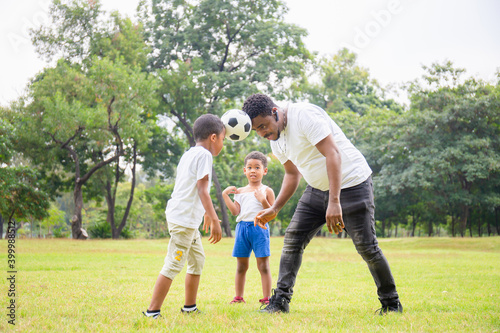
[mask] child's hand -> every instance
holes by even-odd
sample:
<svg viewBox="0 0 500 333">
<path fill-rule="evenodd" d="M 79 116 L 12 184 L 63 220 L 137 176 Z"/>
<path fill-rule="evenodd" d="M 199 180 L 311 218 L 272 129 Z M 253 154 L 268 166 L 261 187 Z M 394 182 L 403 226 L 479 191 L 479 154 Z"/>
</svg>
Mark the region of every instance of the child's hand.
<svg viewBox="0 0 500 333">
<path fill-rule="evenodd" d="M 210 225 L 211 225 L 211 221 L 210 217 L 206 214 L 204 216 L 204 221 L 202 230 L 206 233 L 208 233 Z"/>
<path fill-rule="evenodd" d="M 225 195 L 232 194 L 237 194 L 238 192 L 238 190 L 236 186 L 230 186 L 226 188 L 223 192 L 223 194 L 227 194 Z"/>
<path fill-rule="evenodd" d="M 266 199 L 266 195 L 259 189 L 256 189 L 254 192 L 254 194 L 256 198 L 259 202 L 261 202 Z"/>
<path fill-rule="evenodd" d="M 209 240 L 210 243 L 214 244 L 220 241 L 222 237 L 222 232 L 220 224 L 221 221 L 219 220 L 212 220 L 211 229 L 211 234 Z"/>
</svg>

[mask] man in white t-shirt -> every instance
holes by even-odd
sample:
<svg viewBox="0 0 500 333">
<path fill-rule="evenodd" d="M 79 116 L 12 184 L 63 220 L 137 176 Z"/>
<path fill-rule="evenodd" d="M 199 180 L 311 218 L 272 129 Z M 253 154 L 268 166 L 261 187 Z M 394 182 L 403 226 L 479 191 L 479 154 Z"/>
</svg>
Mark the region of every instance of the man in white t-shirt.
<svg viewBox="0 0 500 333">
<path fill-rule="evenodd" d="M 266 223 L 274 219 L 296 190 L 302 176 L 308 185 L 298 204 L 294 214 L 285 234 L 277 285 L 269 304 L 263 311 L 271 313 L 278 312 L 289 312 L 289 307 L 297 274 L 301 264 L 304 249 L 325 223 L 331 233 L 340 233 L 344 229 L 348 232 L 358 252 L 366 262 L 377 286 L 377 291 L 382 307 L 379 311 L 381 315 L 391 312 L 399 312 L 403 311 L 388 262 L 379 247 L 375 232 L 373 189 L 371 177 L 372 172 L 363 155 L 354 147 L 341 130 L 322 108 L 308 103 L 291 103 L 281 109 L 267 96 L 259 93 L 248 97 L 242 108 L 252 118 L 252 127 L 258 135 L 271 141 L 271 147 L 274 154 L 284 166 L 285 174 L 280 192 L 275 202 L 271 207 L 260 212 L 255 219 L 255 224 L 264 227 Z"/>
</svg>

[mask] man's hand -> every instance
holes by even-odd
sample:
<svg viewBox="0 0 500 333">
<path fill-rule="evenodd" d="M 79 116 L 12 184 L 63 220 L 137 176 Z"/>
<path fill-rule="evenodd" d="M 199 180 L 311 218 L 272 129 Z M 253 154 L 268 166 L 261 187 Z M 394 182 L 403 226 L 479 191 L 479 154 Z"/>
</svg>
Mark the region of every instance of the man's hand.
<svg viewBox="0 0 500 333">
<path fill-rule="evenodd" d="M 342 211 L 340 203 L 336 202 L 338 203 L 329 203 L 326 214 L 326 222 L 329 232 L 331 233 L 335 232 L 335 234 L 339 234 L 345 226 L 342 217 Z"/>
<path fill-rule="evenodd" d="M 219 220 L 212 220 L 211 227 L 211 233 L 209 238 L 209 242 L 212 244 L 214 244 L 220 241 L 222 237 L 222 232 L 220 224 L 222 222 Z"/>
<path fill-rule="evenodd" d="M 268 222 L 273 220 L 277 215 L 278 211 L 272 207 L 269 208 L 259 212 L 255 218 L 254 221 L 254 226 L 258 226 L 257 225 L 263 229 L 267 229 L 267 227 L 265 226 Z"/>
</svg>

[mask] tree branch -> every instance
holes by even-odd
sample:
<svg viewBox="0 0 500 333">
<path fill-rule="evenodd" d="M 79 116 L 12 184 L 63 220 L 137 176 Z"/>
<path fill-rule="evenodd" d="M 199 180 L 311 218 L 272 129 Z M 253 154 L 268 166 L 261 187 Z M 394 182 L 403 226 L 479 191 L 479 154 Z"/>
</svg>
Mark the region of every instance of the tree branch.
<svg viewBox="0 0 500 333">
<path fill-rule="evenodd" d="M 113 126 L 111 123 L 111 115 L 112 111 L 111 106 L 116 98 L 114 96 L 108 106 L 108 126 L 109 126 L 108 130 L 115 136 L 117 143 L 117 150 L 114 156 L 106 160 L 102 161 L 89 170 L 79 181 L 82 186 L 92 175 L 94 173 L 98 170 L 106 165 L 111 163 L 119 159 L 119 157 L 124 155 L 123 142 L 119 133 L 118 130 L 117 124 Z"/>
<path fill-rule="evenodd" d="M 108 125 L 109 129 L 113 128 L 112 124 L 111 123 L 111 119 L 112 109 L 111 107 L 115 100 L 115 97 L 113 96 L 108 106 L 107 105 L 108 121 Z M 116 124 L 115 125 L 116 127 Z"/>
<path fill-rule="evenodd" d="M 189 142 L 192 147 L 196 144 L 193 137 L 193 130 L 192 128 L 187 121 L 186 118 L 183 117 L 171 107 L 169 107 L 171 113 L 175 116 L 176 116 L 183 126 L 183 131 L 187 137 Z M 168 102 L 164 96 L 162 96 L 163 101 L 169 106 L 170 106 Z"/>
<path fill-rule="evenodd" d="M 230 34 L 230 29 L 229 24 L 226 20 L 226 32 L 228 39 L 228 41 L 226 45 L 224 56 L 219 67 L 219 72 L 221 72 L 224 70 L 224 66 L 228 56 L 229 51 L 229 47 L 232 41 L 232 38 Z"/>
<path fill-rule="evenodd" d="M 66 149 L 69 153 L 75 164 L 75 175 L 76 181 L 78 181 L 80 176 L 80 171 L 79 158 L 77 154 L 74 149 L 69 146 L 69 143 L 79 135 L 84 129 L 84 127 L 80 126 L 79 126 L 74 135 L 69 138 L 66 142 L 63 142 L 57 139 L 56 140 L 55 134 L 49 133 L 51 132 L 46 132 L 52 139 L 52 140 L 58 144 L 59 144 L 61 149 Z"/>
</svg>

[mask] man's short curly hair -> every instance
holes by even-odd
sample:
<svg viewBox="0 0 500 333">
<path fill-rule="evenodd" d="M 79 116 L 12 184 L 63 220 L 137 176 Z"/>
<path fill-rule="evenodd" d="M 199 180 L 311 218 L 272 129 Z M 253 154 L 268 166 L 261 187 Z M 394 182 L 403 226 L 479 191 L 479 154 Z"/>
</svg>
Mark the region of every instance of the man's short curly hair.
<svg viewBox="0 0 500 333">
<path fill-rule="evenodd" d="M 249 115 L 250 119 L 254 119 L 256 117 L 260 115 L 264 116 L 268 116 L 272 115 L 272 110 L 274 107 L 278 107 L 271 98 L 266 95 L 262 94 L 254 94 L 247 98 L 243 105 L 242 110 Z"/>
</svg>

